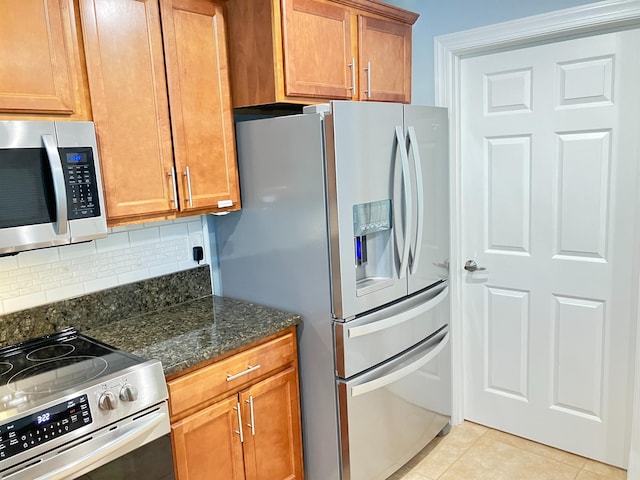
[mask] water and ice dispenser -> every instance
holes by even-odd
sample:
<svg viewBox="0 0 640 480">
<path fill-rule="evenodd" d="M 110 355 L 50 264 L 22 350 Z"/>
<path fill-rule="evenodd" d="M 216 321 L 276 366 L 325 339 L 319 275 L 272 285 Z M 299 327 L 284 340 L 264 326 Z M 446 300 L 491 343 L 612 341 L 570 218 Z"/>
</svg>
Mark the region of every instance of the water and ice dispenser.
<svg viewBox="0 0 640 480">
<path fill-rule="evenodd" d="M 353 205 L 354 257 L 356 272 L 356 291 L 358 297 L 385 287 L 391 282 L 394 274 L 394 266 L 392 231 L 392 208 L 391 199 Z"/>
</svg>

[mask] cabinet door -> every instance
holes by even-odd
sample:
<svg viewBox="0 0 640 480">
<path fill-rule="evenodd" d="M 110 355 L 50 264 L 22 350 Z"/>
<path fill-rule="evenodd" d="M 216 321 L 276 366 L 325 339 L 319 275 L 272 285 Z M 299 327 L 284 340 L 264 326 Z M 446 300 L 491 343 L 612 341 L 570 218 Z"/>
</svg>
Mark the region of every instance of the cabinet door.
<svg viewBox="0 0 640 480">
<path fill-rule="evenodd" d="M 118 218 L 170 213 L 175 210 L 171 177 L 173 162 L 161 29 L 157 0 L 80 0 L 88 73 L 94 120 L 96 127 L 108 217 L 112 221 Z"/>
<path fill-rule="evenodd" d="M 210 480 L 214 478 L 229 480 L 244 480 L 243 453 L 241 439 L 239 433 L 238 399 L 236 395 L 212 405 L 176 423 L 171 426 L 176 476 L 176 480 Z"/>
<path fill-rule="evenodd" d="M 351 23 L 351 15 L 348 9 L 339 5 L 330 4 L 315 0 L 282 0 L 282 27 L 285 92 L 286 96 L 298 96 L 337 99 L 351 99 L 353 94 L 351 89 L 356 73 L 352 72 Z"/>
<path fill-rule="evenodd" d="M 411 95 L 411 26 L 361 15 L 358 17 L 359 37 L 360 99 L 365 100 L 410 103 Z"/>
<path fill-rule="evenodd" d="M 301 432 L 297 370 L 292 367 L 255 385 L 240 394 L 243 411 L 245 450 L 245 468 L 247 480 L 290 480 L 303 478 Z"/>
<path fill-rule="evenodd" d="M 236 210 L 239 206 L 239 193 L 232 111 L 227 60 L 223 7 L 208 0 L 161 0 L 163 30 L 175 158 L 182 210 L 207 208 L 213 210 L 233 205 Z"/>
<path fill-rule="evenodd" d="M 0 112 L 48 113 L 70 115 L 74 113 L 76 107 L 73 90 L 74 83 L 72 75 L 77 73 L 74 58 L 74 48 L 65 36 L 65 29 L 71 29 L 73 21 L 73 2 L 69 0 L 1 0 L 0 5 L 0 83 Z"/>
</svg>

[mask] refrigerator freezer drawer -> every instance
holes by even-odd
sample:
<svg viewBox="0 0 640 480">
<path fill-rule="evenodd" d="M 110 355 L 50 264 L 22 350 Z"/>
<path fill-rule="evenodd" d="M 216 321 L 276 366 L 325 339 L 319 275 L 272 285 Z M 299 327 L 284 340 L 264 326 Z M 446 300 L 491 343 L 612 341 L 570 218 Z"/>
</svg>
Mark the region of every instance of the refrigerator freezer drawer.
<svg viewBox="0 0 640 480">
<path fill-rule="evenodd" d="M 340 435 L 342 458 L 343 480 L 383 480 L 396 471 L 428 444 L 449 421 L 451 412 L 451 372 L 448 327 L 444 327 L 437 335 L 398 358 L 350 381 L 338 380 Z"/>
<path fill-rule="evenodd" d="M 400 303 L 345 323 L 335 322 L 336 361 L 337 377 L 348 378 L 389 359 L 410 348 L 428 337 L 443 326 L 449 324 L 449 291 L 446 281 L 433 288 Z"/>
</svg>

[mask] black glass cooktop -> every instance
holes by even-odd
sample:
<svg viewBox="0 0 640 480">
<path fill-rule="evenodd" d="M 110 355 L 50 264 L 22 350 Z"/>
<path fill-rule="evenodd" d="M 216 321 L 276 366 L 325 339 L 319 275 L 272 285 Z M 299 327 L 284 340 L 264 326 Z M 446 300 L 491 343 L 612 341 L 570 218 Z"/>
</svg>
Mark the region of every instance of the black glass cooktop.
<svg viewBox="0 0 640 480">
<path fill-rule="evenodd" d="M 92 381 L 98 382 L 101 378 L 145 361 L 141 358 L 111 347 L 81 334 L 73 329 L 68 329 L 57 334 L 35 339 L 16 345 L 0 349 L 0 411 L 26 406 L 53 395 L 61 395 Z"/>
</svg>

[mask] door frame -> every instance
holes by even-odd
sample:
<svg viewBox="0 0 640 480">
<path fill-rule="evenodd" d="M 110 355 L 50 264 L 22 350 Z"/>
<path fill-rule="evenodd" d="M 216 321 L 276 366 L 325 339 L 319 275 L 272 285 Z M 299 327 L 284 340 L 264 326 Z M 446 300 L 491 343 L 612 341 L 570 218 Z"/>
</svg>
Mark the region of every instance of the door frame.
<svg viewBox="0 0 640 480">
<path fill-rule="evenodd" d="M 464 400 L 461 296 L 462 288 L 462 244 L 461 233 L 462 219 L 461 202 L 462 196 L 461 173 L 461 110 L 461 61 L 466 57 L 475 56 L 550 42 L 572 36 L 581 36 L 633 27 L 640 27 L 640 0 L 606 0 L 492 25 L 440 36 L 434 38 L 435 60 L 435 105 L 449 108 L 450 131 L 451 245 L 450 274 L 451 302 L 451 330 L 454 341 L 452 345 L 453 358 L 452 363 L 453 401 L 452 424 L 460 424 L 464 419 Z M 634 381 L 632 410 L 633 424 L 639 425 L 631 434 L 628 478 L 640 478 L 640 354 L 635 357 L 635 372 L 630 380 Z M 636 252 L 633 259 L 635 280 L 639 299 L 640 252 Z M 636 328 L 635 351 L 640 353 L 640 329 Z M 640 213 L 640 194 L 636 194 L 636 211 Z M 640 324 L 640 313 L 636 302 L 636 325 Z M 640 234 L 640 225 L 635 228 Z"/>
</svg>

